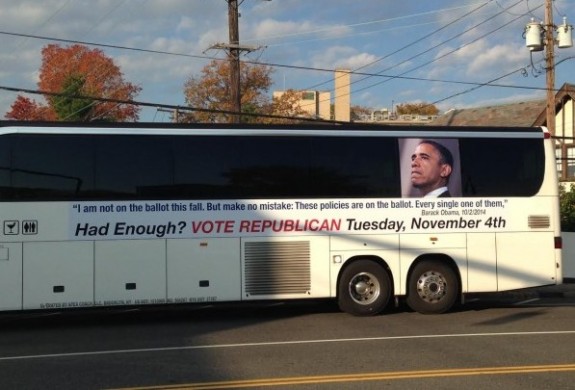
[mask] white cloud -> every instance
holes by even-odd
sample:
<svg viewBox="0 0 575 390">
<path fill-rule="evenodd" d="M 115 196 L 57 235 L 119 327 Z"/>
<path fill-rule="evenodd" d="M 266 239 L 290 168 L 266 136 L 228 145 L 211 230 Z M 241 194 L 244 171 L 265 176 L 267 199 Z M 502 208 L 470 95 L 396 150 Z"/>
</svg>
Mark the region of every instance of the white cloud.
<svg viewBox="0 0 575 390">
<path fill-rule="evenodd" d="M 177 26 L 176 25 L 176 30 L 180 31 L 185 30 L 192 30 L 195 26 L 196 28 L 197 24 L 196 20 L 190 17 L 184 16 L 182 16 Z"/>
<path fill-rule="evenodd" d="M 338 66 L 350 69 L 358 69 L 371 64 L 378 59 L 375 55 L 367 53 L 358 53 L 347 58 L 343 60 L 342 64 Z"/>
<path fill-rule="evenodd" d="M 326 69 L 345 68 L 353 70 L 369 64 L 378 59 L 375 55 L 367 53 L 359 53 L 355 48 L 347 46 L 331 46 L 315 54 L 311 59 L 311 67 Z"/>
<path fill-rule="evenodd" d="M 434 58 L 435 60 L 428 69 L 425 77 L 434 78 L 446 78 L 450 80 L 472 81 L 481 82 L 517 69 L 526 65 L 529 59 L 529 55 L 527 50 L 516 45 L 516 43 L 498 44 L 493 44 L 487 40 L 483 39 L 466 46 L 459 49 L 452 47 L 445 47 L 436 54 Z"/>
<path fill-rule="evenodd" d="M 312 30 L 314 27 L 310 22 L 306 21 L 302 22 L 289 21 L 283 21 L 271 19 L 266 19 L 256 24 L 256 26 L 250 29 L 250 34 L 246 37 L 246 41 L 257 40 L 276 40 L 282 38 L 292 37 L 298 35 L 300 35 L 304 32 Z"/>
<path fill-rule="evenodd" d="M 3 4 L 0 8 L 0 18 L 3 22 L 3 28 L 12 29 L 19 27 L 19 30 L 27 30 L 31 27 L 36 27 L 46 22 L 62 5 L 62 1 L 52 0 L 46 0 L 41 2 L 37 1 L 23 0 L 25 1 L 7 1 L 11 4 Z"/>
<path fill-rule="evenodd" d="M 159 37 L 152 41 L 149 45 L 149 49 L 158 51 L 162 51 L 172 53 L 179 53 L 181 54 L 188 53 L 194 49 L 193 45 L 188 41 L 181 39 L 175 38 Z"/>
<path fill-rule="evenodd" d="M 470 75 L 481 73 L 490 68 L 494 70 L 499 74 L 502 70 L 517 67 L 521 64 L 524 64 L 528 56 L 527 50 L 523 48 L 519 49 L 513 45 L 510 44 L 506 45 L 497 45 L 489 48 L 485 48 L 480 52 L 470 61 L 466 72 Z"/>
</svg>

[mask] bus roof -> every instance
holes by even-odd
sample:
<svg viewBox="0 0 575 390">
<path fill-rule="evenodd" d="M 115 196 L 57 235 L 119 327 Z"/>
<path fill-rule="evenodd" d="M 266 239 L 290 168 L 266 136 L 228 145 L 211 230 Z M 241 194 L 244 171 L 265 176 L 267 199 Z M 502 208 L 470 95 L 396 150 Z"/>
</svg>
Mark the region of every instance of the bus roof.
<svg viewBox="0 0 575 390">
<path fill-rule="evenodd" d="M 344 124 L 309 124 L 287 125 L 231 124 L 185 124 L 163 123 L 120 123 L 98 122 L 81 123 L 69 122 L 32 122 L 0 121 L 0 135 L 17 134 L 80 134 L 103 135 L 169 135 L 252 136 L 310 136 L 345 137 L 354 136 L 377 137 L 443 138 L 547 138 L 549 134 L 545 127 L 486 127 L 440 126 L 412 125 L 407 126 L 395 125 L 378 125 L 358 123 Z"/>
</svg>

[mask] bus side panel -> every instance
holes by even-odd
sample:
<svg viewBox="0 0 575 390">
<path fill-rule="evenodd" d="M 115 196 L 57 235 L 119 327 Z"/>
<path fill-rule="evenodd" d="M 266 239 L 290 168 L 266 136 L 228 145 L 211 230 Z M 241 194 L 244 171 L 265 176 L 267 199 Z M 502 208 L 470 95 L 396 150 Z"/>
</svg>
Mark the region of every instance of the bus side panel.
<svg viewBox="0 0 575 390">
<path fill-rule="evenodd" d="M 40 309 L 63 308 L 93 305 L 94 299 L 93 271 L 94 269 L 93 242 L 83 241 L 76 242 L 28 242 L 23 244 L 23 309 Z"/>
<path fill-rule="evenodd" d="M 112 241 L 100 241 L 95 243 L 95 297 L 96 305 L 106 305 L 153 304 L 166 302 L 166 247 L 165 240 L 134 240 Z"/>
<path fill-rule="evenodd" d="M 467 251 L 468 267 L 467 278 L 468 288 L 466 292 L 490 292 L 497 291 L 497 275 L 496 246 L 495 233 L 469 233 L 467 236 Z"/>
<path fill-rule="evenodd" d="M 0 246 L 0 310 L 18 310 L 22 309 L 22 243 L 2 243 Z"/>
<path fill-rule="evenodd" d="M 556 283 L 556 268 L 554 242 L 554 232 L 518 232 L 516 233 L 497 233 L 496 239 L 497 243 L 497 261 L 498 291 L 533 287 Z"/>
<path fill-rule="evenodd" d="M 213 238 L 211 239 L 182 239 L 168 240 L 167 252 L 168 256 L 167 270 L 168 280 L 168 298 L 170 302 L 178 303 L 224 301 L 237 301 L 241 299 L 240 238 Z"/>
</svg>

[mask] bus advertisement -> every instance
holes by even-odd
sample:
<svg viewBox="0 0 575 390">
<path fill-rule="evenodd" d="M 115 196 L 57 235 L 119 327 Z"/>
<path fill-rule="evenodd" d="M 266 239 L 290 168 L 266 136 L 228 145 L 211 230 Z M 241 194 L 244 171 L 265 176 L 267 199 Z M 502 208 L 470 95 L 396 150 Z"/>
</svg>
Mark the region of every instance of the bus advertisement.
<svg viewBox="0 0 575 390">
<path fill-rule="evenodd" d="M 404 299 L 412 309 L 422 313 L 441 313 L 449 310 L 464 294 L 502 291 L 561 283 L 561 250 L 557 178 L 553 142 L 544 128 L 514 128 L 310 126 L 196 126 L 19 124 L 5 122 L 0 129 L 0 214 L 3 231 L 0 237 L 0 310 L 62 309 L 127 305 L 176 304 L 335 298 L 343 311 L 356 315 L 372 315 L 382 312 L 394 298 Z"/>
</svg>

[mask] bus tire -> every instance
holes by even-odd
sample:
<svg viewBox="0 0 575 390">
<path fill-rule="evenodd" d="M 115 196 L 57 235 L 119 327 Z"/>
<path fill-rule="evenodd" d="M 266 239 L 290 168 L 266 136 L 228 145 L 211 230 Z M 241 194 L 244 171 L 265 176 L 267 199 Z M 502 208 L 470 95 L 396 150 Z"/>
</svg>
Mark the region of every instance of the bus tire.
<svg viewBox="0 0 575 390">
<path fill-rule="evenodd" d="M 443 262 L 435 260 L 423 261 L 416 265 L 410 275 L 408 284 L 407 303 L 410 308 L 422 314 L 438 314 L 443 313 L 451 309 L 457 300 L 459 293 L 459 282 L 456 274 L 452 267 Z"/>
<path fill-rule="evenodd" d="M 344 269 L 339 282 L 338 289 L 338 303 L 341 310 L 347 313 L 358 316 L 366 316 L 375 315 L 384 310 L 389 301 L 391 293 L 391 284 L 389 275 L 383 267 L 375 262 L 368 260 L 359 260 L 352 263 Z"/>
</svg>

